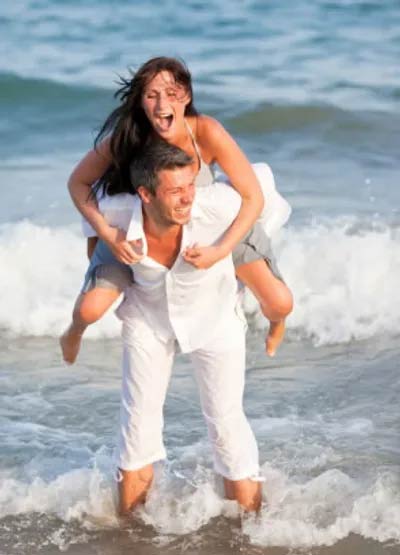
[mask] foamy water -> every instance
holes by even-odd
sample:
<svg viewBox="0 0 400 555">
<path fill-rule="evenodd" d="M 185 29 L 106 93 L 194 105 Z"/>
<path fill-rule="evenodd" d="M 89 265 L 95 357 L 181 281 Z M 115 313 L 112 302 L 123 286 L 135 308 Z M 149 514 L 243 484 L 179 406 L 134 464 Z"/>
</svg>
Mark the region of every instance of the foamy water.
<svg viewBox="0 0 400 555">
<path fill-rule="evenodd" d="M 397 335 L 400 331 L 400 292 L 396 282 L 400 271 L 400 232 L 381 223 L 364 225 L 355 218 L 340 218 L 322 223 L 311 223 L 305 227 L 290 227 L 282 231 L 275 241 L 275 249 L 281 270 L 295 297 L 295 308 L 288 321 L 288 328 L 293 331 L 292 338 L 310 338 L 318 345 L 349 342 L 354 339 L 364 339 L 381 334 Z M 27 221 L 0 226 L 0 266 L 8 270 L 0 275 L 0 287 L 7 291 L 7 297 L 0 307 L 0 327 L 14 335 L 57 336 L 67 324 L 73 304 L 81 285 L 86 267 L 85 244 L 77 227 L 45 227 Z M 111 312 L 104 319 L 90 329 L 88 336 L 93 338 L 118 336 L 120 332 L 119 322 Z M 255 312 L 254 322 L 257 327 L 265 327 L 266 321 L 259 312 L 255 301 L 248 292 L 244 303 L 248 314 Z"/>
<path fill-rule="evenodd" d="M 213 473 L 211 452 L 188 359 L 178 357 L 166 406 L 166 439 L 168 462 L 157 466 L 156 479 L 145 506 L 136 512 L 130 525 L 132 549 L 145 536 L 155 549 L 189 545 L 213 545 L 215 531 L 226 522 L 228 527 L 223 541 L 229 545 L 231 534 L 244 538 L 248 546 L 284 546 L 291 549 L 331 546 L 352 535 L 382 543 L 399 541 L 400 495 L 397 397 L 400 385 L 395 353 L 386 347 L 384 355 L 377 356 L 375 347 L 354 343 L 349 346 L 312 348 L 293 341 L 273 361 L 264 357 L 262 337 L 249 337 L 249 356 L 245 405 L 251 424 L 259 443 L 264 505 L 258 518 L 244 517 L 238 530 L 239 513 L 236 504 L 224 499 L 221 480 Z M 20 337 L 20 351 L 10 352 L 3 367 L 0 438 L 3 448 L 3 468 L 0 474 L 0 530 L 8 546 L 21 524 L 31 527 L 30 540 L 38 549 L 52 546 L 62 550 L 95 542 L 101 547 L 111 534 L 122 534 L 116 513 L 117 489 L 113 451 L 118 414 L 120 375 L 118 368 L 119 348 L 116 340 L 85 342 L 80 362 L 73 369 L 55 362 L 56 341 Z"/>
<path fill-rule="evenodd" d="M 245 517 L 243 521 L 243 533 L 249 537 L 251 543 L 266 546 L 285 546 L 293 548 L 308 548 L 313 546 L 332 545 L 352 533 L 381 542 L 392 540 L 400 541 L 399 521 L 400 517 L 400 501 L 398 476 L 389 472 L 380 474 L 369 483 L 364 483 L 335 468 L 323 472 L 315 477 L 306 479 L 288 475 L 269 463 L 265 463 L 261 471 L 266 479 L 263 495 L 265 504 L 257 517 Z M 0 517 L 31 515 L 41 513 L 58 518 L 65 523 L 77 524 L 84 531 L 97 531 L 120 527 L 116 512 L 116 486 L 109 474 L 96 467 L 91 469 L 79 469 L 62 474 L 49 482 L 38 477 L 28 484 L 9 477 L 2 477 L 0 489 Z M 220 484 L 216 483 L 212 470 L 198 465 L 192 474 L 190 481 L 183 479 L 182 474 L 159 470 L 145 506 L 137 511 L 136 517 L 154 528 L 165 545 L 178 536 L 183 536 L 197 531 L 216 517 L 237 518 L 239 514 L 236 503 L 223 499 Z M 51 537 L 57 537 L 53 529 Z"/>
</svg>

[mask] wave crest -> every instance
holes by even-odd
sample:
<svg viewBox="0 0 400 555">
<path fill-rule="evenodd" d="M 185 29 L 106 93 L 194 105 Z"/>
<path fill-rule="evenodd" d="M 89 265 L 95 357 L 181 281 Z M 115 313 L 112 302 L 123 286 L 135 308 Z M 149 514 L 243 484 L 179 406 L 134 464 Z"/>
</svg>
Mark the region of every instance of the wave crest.
<svg viewBox="0 0 400 555">
<path fill-rule="evenodd" d="M 365 339 L 383 333 L 394 335 L 400 333 L 400 292 L 397 281 L 400 270 L 400 235 L 398 230 L 385 226 L 363 226 L 360 222 L 336 219 L 328 222 L 283 230 L 274 243 L 280 268 L 295 297 L 295 308 L 287 323 L 294 338 L 310 338 L 318 345 L 347 342 L 356 339 Z M 58 336 L 69 321 L 74 301 L 80 289 L 86 267 L 84 242 L 75 227 L 48 228 L 25 221 L 0 226 L 0 267 L 8 269 L 0 274 L 0 286 L 7 294 L 0 306 L 0 327 L 15 335 Z M 89 330 L 89 337 L 114 337 L 120 334 L 120 323 L 111 312 Z M 245 307 L 248 314 L 252 314 L 256 327 L 264 327 L 266 322 L 259 312 L 251 293 L 245 295 Z"/>
</svg>

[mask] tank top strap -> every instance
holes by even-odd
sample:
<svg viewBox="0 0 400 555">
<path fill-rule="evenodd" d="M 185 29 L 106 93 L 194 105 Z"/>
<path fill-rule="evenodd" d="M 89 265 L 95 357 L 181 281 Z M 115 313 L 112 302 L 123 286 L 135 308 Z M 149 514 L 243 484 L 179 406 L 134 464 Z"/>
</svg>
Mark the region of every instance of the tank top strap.
<svg viewBox="0 0 400 555">
<path fill-rule="evenodd" d="M 192 143 L 195 149 L 196 153 L 199 158 L 199 161 L 201 165 L 202 159 L 199 147 L 196 141 L 193 131 L 190 126 L 186 119 L 184 121 L 189 134 L 192 140 Z"/>
<path fill-rule="evenodd" d="M 199 170 L 195 180 L 196 187 L 206 186 L 211 184 L 214 180 L 214 174 L 212 169 L 209 165 L 205 163 L 201 155 L 201 153 L 193 132 L 185 118 L 185 124 L 192 141 L 193 146 L 198 157 L 199 165 Z"/>
</svg>

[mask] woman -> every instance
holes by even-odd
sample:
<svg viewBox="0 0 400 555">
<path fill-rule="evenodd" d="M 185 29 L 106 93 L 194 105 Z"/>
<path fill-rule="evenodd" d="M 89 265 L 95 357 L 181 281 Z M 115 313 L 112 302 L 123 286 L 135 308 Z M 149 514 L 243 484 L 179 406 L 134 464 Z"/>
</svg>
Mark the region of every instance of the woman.
<svg viewBox="0 0 400 555">
<path fill-rule="evenodd" d="M 179 147 L 193 158 L 197 173 L 196 186 L 210 185 L 215 178 L 210 164 L 218 164 L 242 198 L 242 204 L 236 219 L 217 246 L 195 246 L 185 252 L 185 260 L 199 269 L 210 267 L 233 251 L 233 255 L 237 277 L 250 288 L 260 303 L 263 314 L 271 321 L 266 343 L 267 354 L 273 356 L 284 335 L 285 319 L 292 309 L 292 296 L 276 269 L 268 246 L 242 241 L 263 210 L 263 196 L 257 178 L 249 161 L 228 132 L 214 119 L 197 112 L 194 108 L 191 75 L 183 63 L 173 58 L 158 57 L 150 60 L 142 66 L 130 80 L 123 80 L 123 85 L 116 94 L 121 103 L 106 120 L 95 141 L 95 147 L 78 163 L 69 180 L 69 190 L 75 205 L 92 227 L 96 235 L 103 243 L 103 252 L 93 260 L 84 288 L 75 305 L 72 323 L 60 340 L 64 358 L 68 363 L 73 363 L 79 351 L 81 338 L 87 326 L 99 319 L 118 297 L 128 276 L 126 265 L 131 265 L 141 259 L 140 250 L 127 242 L 121 230 L 111 227 L 99 209 L 93 191 L 104 193 L 111 197 L 120 193 L 135 194 L 129 178 L 129 164 L 148 142 L 157 137 Z M 96 240 L 89 239 L 88 256 L 93 254 Z M 104 275 L 111 271 L 108 262 L 113 266 L 112 275 Z M 116 267 L 121 271 L 119 277 L 115 277 Z"/>
</svg>

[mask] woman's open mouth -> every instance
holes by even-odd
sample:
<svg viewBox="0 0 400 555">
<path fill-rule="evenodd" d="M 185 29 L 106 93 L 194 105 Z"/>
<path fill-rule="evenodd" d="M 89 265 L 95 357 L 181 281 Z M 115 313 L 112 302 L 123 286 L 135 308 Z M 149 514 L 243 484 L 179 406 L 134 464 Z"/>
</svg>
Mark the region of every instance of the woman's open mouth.
<svg viewBox="0 0 400 555">
<path fill-rule="evenodd" d="M 156 120 L 157 125 L 158 129 L 162 132 L 165 132 L 169 130 L 173 122 L 174 118 L 173 114 L 164 114 L 156 116 Z"/>
</svg>

